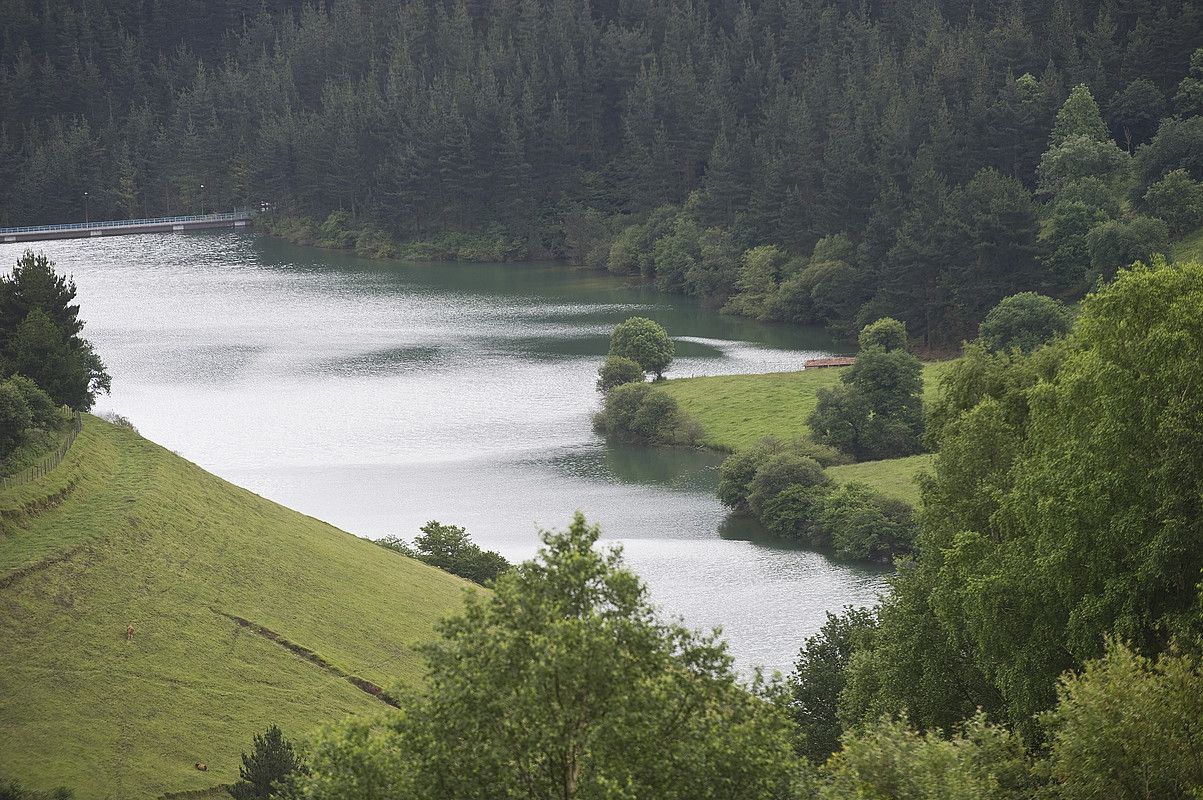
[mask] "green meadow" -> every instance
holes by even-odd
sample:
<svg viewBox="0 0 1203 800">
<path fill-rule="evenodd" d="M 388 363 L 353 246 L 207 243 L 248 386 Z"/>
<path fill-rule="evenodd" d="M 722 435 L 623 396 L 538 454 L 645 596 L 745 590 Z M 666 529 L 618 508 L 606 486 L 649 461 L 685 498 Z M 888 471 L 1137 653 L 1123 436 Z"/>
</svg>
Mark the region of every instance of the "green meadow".
<svg viewBox="0 0 1203 800">
<path fill-rule="evenodd" d="M 673 379 L 657 385 L 674 398 L 683 410 L 698 420 L 704 430 L 703 445 L 717 449 L 732 452 L 748 447 L 769 435 L 786 441 L 810 434 L 806 420 L 815 407 L 818 389 L 837 385 L 845 368 L 821 368 L 790 372 Z M 930 464 L 930 455 L 920 455 L 906 458 L 866 462 L 833 468 L 829 471 L 837 480 L 865 482 L 883 493 L 913 502 L 918 502 L 918 488 L 913 478 Z M 923 371 L 925 402 L 934 397 L 939 379 L 952 361 L 924 362 Z"/>
<path fill-rule="evenodd" d="M 384 701 L 361 686 L 398 692 L 421 681 L 422 667 L 416 646 L 432 638 L 435 621 L 460 607 L 466 582 L 234 486 L 126 429 L 85 415 L 83 430 L 62 465 L 44 478 L 0 494 L 0 716 L 0 773 L 35 788 L 70 785 L 78 798 L 131 798 L 210 789 L 237 779 L 240 752 L 249 750 L 252 734 L 274 723 L 298 739 L 335 718 L 388 710 Z"/>
</svg>

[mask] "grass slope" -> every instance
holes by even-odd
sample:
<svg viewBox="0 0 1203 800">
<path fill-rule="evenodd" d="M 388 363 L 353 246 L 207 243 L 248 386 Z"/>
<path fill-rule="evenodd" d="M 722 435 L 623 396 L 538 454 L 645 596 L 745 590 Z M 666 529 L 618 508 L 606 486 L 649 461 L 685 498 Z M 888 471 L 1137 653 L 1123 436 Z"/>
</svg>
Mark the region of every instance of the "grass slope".
<svg viewBox="0 0 1203 800">
<path fill-rule="evenodd" d="M 275 722 L 290 736 L 304 736 L 322 723 L 352 713 L 375 713 L 388 707 L 344 677 L 351 674 L 383 686 L 417 683 L 422 671 L 413 644 L 430 639 L 435 620 L 460 606 L 465 582 L 240 489 L 127 430 L 86 416 L 83 430 L 61 467 L 41 480 L 0 495 L 0 745 L 0 774 L 36 787 L 69 785 L 80 799 L 149 797 L 232 782 L 252 734 Z M 317 654 L 333 668 L 320 667 L 230 617 L 245 619 Z M 126 643 L 126 624 L 137 627 L 133 643 Z M 194 769 L 199 760 L 209 765 L 206 773 Z"/>
<path fill-rule="evenodd" d="M 823 368 L 791 372 L 748 375 L 734 375 L 677 379 L 658 384 L 661 390 L 675 398 L 682 409 L 697 419 L 704 430 L 703 445 L 732 452 L 748 447 L 768 435 L 787 440 L 809 435 L 806 419 L 815 408 L 817 389 L 835 386 L 846 368 Z M 864 482 L 887 494 L 916 503 L 919 494 L 912 477 L 931 463 L 928 455 L 908 458 L 863 463 L 832 469 L 831 473 L 839 480 Z M 923 373 L 925 402 L 933 397 L 940 377 L 952 361 L 924 362 Z"/>
</svg>

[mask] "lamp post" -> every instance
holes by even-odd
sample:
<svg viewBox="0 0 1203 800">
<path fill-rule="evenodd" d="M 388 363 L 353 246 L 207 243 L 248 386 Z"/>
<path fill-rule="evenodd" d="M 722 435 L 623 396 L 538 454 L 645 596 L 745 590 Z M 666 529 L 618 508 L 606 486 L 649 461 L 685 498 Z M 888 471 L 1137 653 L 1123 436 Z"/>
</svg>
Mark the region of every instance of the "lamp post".
<svg viewBox="0 0 1203 800">
<path fill-rule="evenodd" d="M 85 224 L 88 224 L 90 220 L 89 207 L 89 194 L 86 190 L 84 193 L 85 203 Z"/>
<path fill-rule="evenodd" d="M 200 184 L 201 204 L 201 215 L 204 216 L 204 208 L 205 198 L 204 191 L 205 187 L 203 183 Z"/>
</svg>

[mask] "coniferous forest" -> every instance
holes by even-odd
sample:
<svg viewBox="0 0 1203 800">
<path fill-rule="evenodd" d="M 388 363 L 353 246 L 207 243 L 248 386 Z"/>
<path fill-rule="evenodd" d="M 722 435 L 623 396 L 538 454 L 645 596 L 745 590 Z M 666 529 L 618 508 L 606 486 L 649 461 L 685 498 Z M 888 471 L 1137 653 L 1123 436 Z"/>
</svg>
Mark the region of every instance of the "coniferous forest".
<svg viewBox="0 0 1203 800">
<path fill-rule="evenodd" d="M 0 225 L 193 213 L 270 204 L 277 228 L 366 252 L 390 253 L 394 243 L 428 242 L 427 255 L 492 260 L 552 257 L 655 279 L 658 285 L 755 318 L 824 324 L 848 333 L 887 313 L 903 320 L 922 345 L 940 349 L 971 335 L 986 312 L 1003 296 L 1029 289 L 1073 300 L 1117 267 L 1159 251 L 1203 221 L 1203 54 L 1203 6 L 1192 2 L 1065 0 L 973 4 L 959 0 L 901 3 L 812 0 L 686 3 L 679 0 L 459 0 L 205 3 L 195 0 L 48 3 L 6 0 L 0 29 Z"/>
</svg>

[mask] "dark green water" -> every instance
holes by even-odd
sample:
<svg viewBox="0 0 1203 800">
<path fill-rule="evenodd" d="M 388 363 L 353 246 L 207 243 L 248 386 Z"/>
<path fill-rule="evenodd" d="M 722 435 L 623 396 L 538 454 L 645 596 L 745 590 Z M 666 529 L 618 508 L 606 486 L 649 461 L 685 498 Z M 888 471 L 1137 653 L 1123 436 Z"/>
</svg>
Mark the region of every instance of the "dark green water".
<svg viewBox="0 0 1203 800">
<path fill-rule="evenodd" d="M 712 494 L 721 457 L 703 451 L 608 447 L 589 428 L 599 401 L 592 385 L 613 324 L 635 313 L 655 318 L 677 339 L 678 358 L 669 376 L 796 370 L 803 360 L 836 348 L 823 333 L 737 320 L 643 287 L 557 265 L 399 264 L 289 246 L 249 234 L 225 232 L 48 242 L 39 247 L 76 277 L 88 334 L 110 367 L 115 391 L 97 406 L 129 416 L 143 434 L 237 484 L 363 536 L 413 536 L 427 519 L 465 525 L 478 542 L 517 560 L 535 552 L 538 527 L 563 527 L 577 508 L 602 525 L 608 540 L 619 543 L 664 610 L 699 628 L 722 625 L 741 664 L 788 670 L 803 639 L 822 625 L 825 610 L 872 602 L 882 585 L 881 572 L 831 563 L 823 555 L 776 545 L 746 520 L 730 519 Z M 1 245 L 0 263 L 14 263 L 23 246 Z"/>
</svg>

